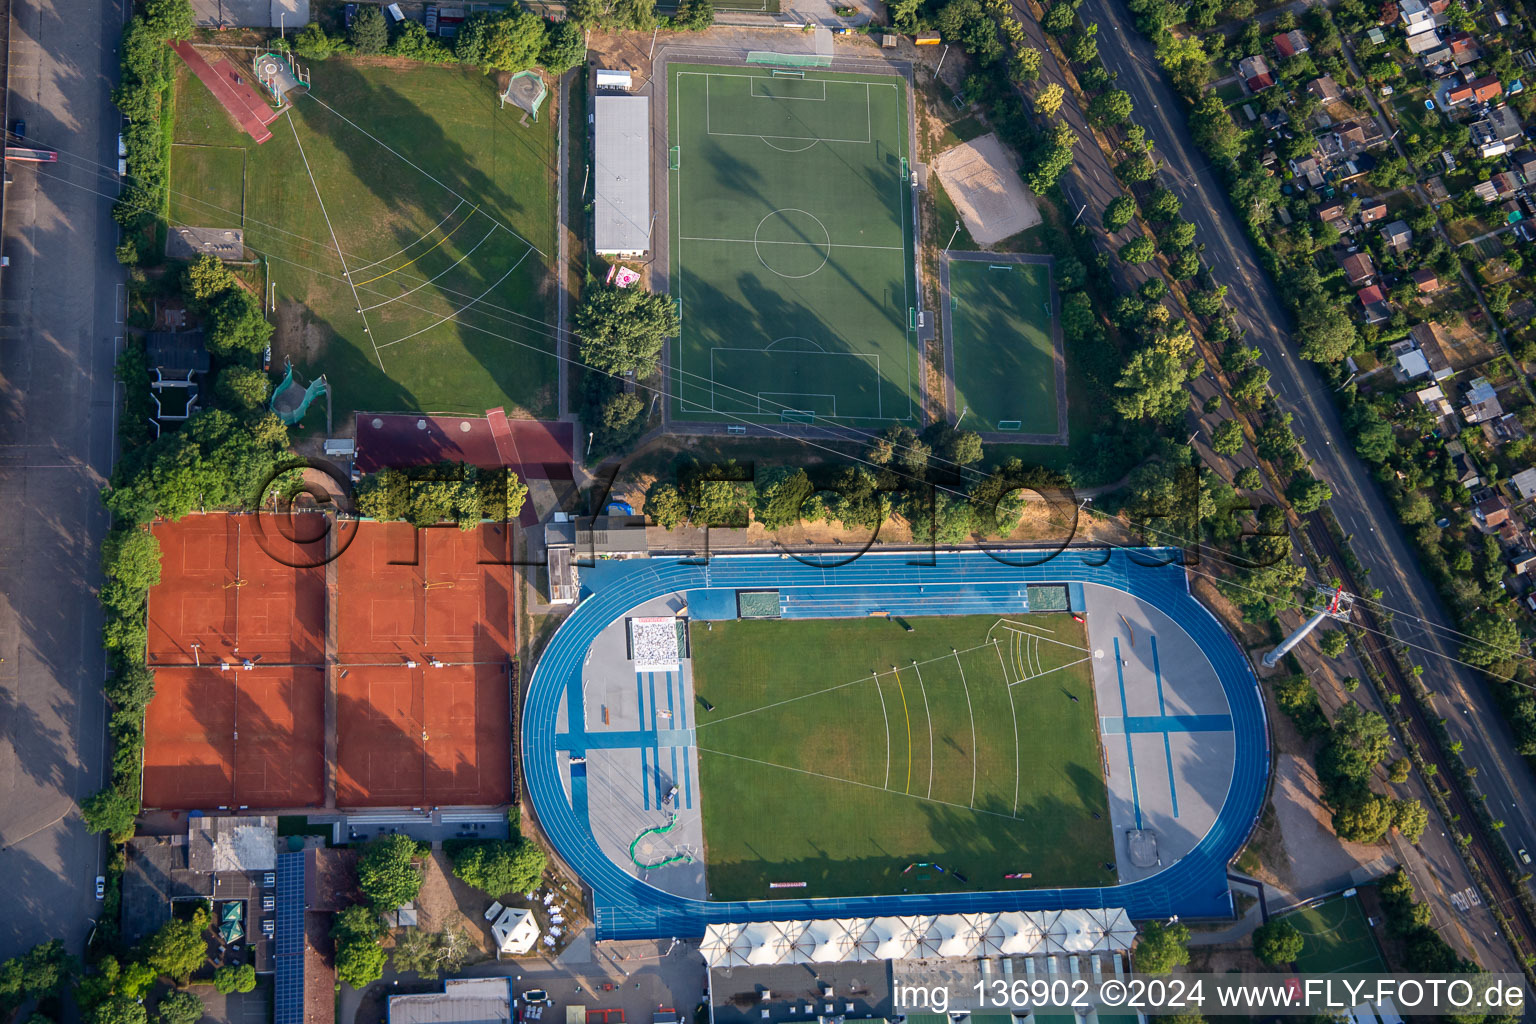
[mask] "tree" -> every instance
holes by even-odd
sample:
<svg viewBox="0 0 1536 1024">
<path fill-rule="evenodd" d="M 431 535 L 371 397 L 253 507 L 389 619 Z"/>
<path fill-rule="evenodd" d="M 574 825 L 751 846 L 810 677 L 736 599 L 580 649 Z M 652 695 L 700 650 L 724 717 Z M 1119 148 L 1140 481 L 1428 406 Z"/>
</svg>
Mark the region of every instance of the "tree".
<svg viewBox="0 0 1536 1024">
<path fill-rule="evenodd" d="M 1417 843 L 1428 824 L 1427 810 L 1418 799 L 1393 800 L 1393 826 L 1406 839 L 1411 843 Z"/>
<path fill-rule="evenodd" d="M 1347 648 L 1349 640 L 1348 634 L 1341 629 L 1334 629 L 1321 632 L 1317 642 L 1322 653 L 1331 658 L 1338 658 Z"/>
<path fill-rule="evenodd" d="M 1393 802 L 1390 798 L 1362 789 L 1346 799 L 1333 815 L 1333 826 L 1337 835 L 1346 841 L 1369 844 L 1382 841 L 1393 822 Z"/>
<path fill-rule="evenodd" d="M 581 25 L 570 18 L 547 24 L 546 42 L 538 63 L 552 74 L 559 75 L 581 64 L 586 56 L 585 36 Z"/>
<path fill-rule="evenodd" d="M 1128 263 L 1141 263 L 1149 261 L 1156 255 L 1156 246 L 1153 240 L 1141 234 L 1120 247 L 1118 254 L 1122 260 Z"/>
<path fill-rule="evenodd" d="M 1247 466 L 1239 470 L 1234 479 L 1234 483 L 1238 488 L 1246 490 L 1260 490 L 1263 486 L 1263 480 L 1262 475 L 1258 468 L 1253 466 Z"/>
<path fill-rule="evenodd" d="M 355 13 L 351 27 L 348 31 L 349 39 L 354 51 L 361 55 L 372 55 L 382 53 L 388 44 L 388 31 L 382 11 L 377 5 L 361 4 Z"/>
<path fill-rule="evenodd" d="M 1255 954 L 1265 964 L 1277 967 L 1293 963 L 1304 947 L 1304 938 L 1296 927 L 1286 919 L 1274 919 L 1257 929 L 1253 936 Z"/>
<path fill-rule="evenodd" d="M 1156 169 L 1152 158 L 1144 152 L 1137 152 L 1129 155 L 1118 163 L 1115 168 L 1115 174 L 1124 182 L 1131 184 L 1149 180 L 1154 174 Z"/>
<path fill-rule="evenodd" d="M 1073 62 L 1082 65 L 1092 65 L 1098 62 L 1099 52 L 1097 40 L 1098 24 L 1088 23 L 1075 37 L 1070 57 Z M 1129 104 L 1127 104 L 1127 111 L 1124 119 L 1129 118 Z"/>
<path fill-rule="evenodd" d="M 1332 498 L 1332 493 L 1327 484 L 1306 472 L 1296 474 L 1286 489 L 1287 496 L 1298 513 L 1304 515 L 1317 510 L 1325 502 Z"/>
<path fill-rule="evenodd" d="M 1212 432 L 1211 445 L 1212 449 L 1219 454 L 1230 456 L 1236 454 L 1242 450 L 1245 440 L 1241 425 L 1237 420 L 1223 420 Z"/>
<path fill-rule="evenodd" d="M 1224 161 L 1234 160 L 1242 151 L 1244 134 L 1238 127 L 1228 112 L 1226 106 L 1218 95 L 1212 92 L 1193 107 L 1189 115 L 1190 130 L 1196 144 L 1213 159 Z"/>
<path fill-rule="evenodd" d="M 237 409 L 248 411 L 258 408 L 267 401 L 270 389 L 270 380 L 264 372 L 256 368 L 238 365 L 224 367 L 218 374 L 215 389 L 221 399 Z"/>
<path fill-rule="evenodd" d="M 1038 80 L 1042 64 L 1042 55 L 1038 49 L 1031 47 L 1020 47 L 1009 63 L 1009 78 L 1015 85 L 1021 85 Z"/>
<path fill-rule="evenodd" d="M 168 921 L 143 943 L 143 960 L 159 974 L 171 977 L 182 983 L 207 962 L 207 947 L 205 934 L 209 923 L 209 913 L 201 906 L 188 919 Z"/>
<path fill-rule="evenodd" d="M 545 867 L 545 856 L 542 849 L 528 839 L 475 843 L 461 850 L 454 856 L 453 871 L 457 877 L 493 897 L 499 897 L 508 893 L 529 891 L 537 885 Z"/>
<path fill-rule="evenodd" d="M 109 678 L 104 686 L 105 695 L 114 708 L 134 713 L 142 712 L 154 695 L 154 673 L 142 664 L 130 664 L 120 668 Z"/>
<path fill-rule="evenodd" d="M 1504 615 L 1489 611 L 1475 613 L 1468 621 L 1464 629 L 1469 639 L 1460 647 L 1461 659 L 1475 667 L 1491 671 L 1517 657 L 1519 653 L 1521 640 L 1518 626 L 1512 616 Z"/>
<path fill-rule="evenodd" d="M 310 60 L 324 60 L 334 54 L 338 41 L 329 36 L 317 22 L 310 22 L 297 32 L 294 41 L 294 50 L 300 56 Z"/>
<path fill-rule="evenodd" d="M 1034 105 L 1037 113 L 1043 117 L 1054 118 L 1060 110 L 1064 99 L 1064 89 L 1059 83 L 1051 82 L 1040 89 L 1034 100 Z"/>
<path fill-rule="evenodd" d="M 202 254 L 185 268 L 182 275 L 182 291 L 195 310 L 204 310 L 215 300 L 228 291 L 239 287 L 232 272 L 216 257 L 210 254 Z"/>
<path fill-rule="evenodd" d="M 121 995 L 114 995 L 100 1002 L 91 1012 L 89 1018 L 90 1024 L 147 1024 L 147 1010 L 137 999 Z"/>
<path fill-rule="evenodd" d="M 587 288 L 574 316 L 584 362 L 600 372 L 615 374 L 631 374 L 638 378 L 648 377 L 657 370 L 663 340 L 676 334 L 680 326 L 676 305 L 668 296 L 649 293 L 637 287 L 622 289 L 605 286 Z"/>
<path fill-rule="evenodd" d="M 656 482 L 647 494 L 643 510 L 655 524 L 666 530 L 670 530 L 687 518 L 687 506 L 676 487 L 671 483 Z"/>
<path fill-rule="evenodd" d="M 109 786 L 87 798 L 81 805 L 82 817 L 89 831 L 106 833 L 112 844 L 121 844 L 133 836 L 139 807 L 138 801 Z"/>
<path fill-rule="evenodd" d="M 1355 346 L 1357 335 L 1352 318 L 1346 309 L 1331 300 L 1319 299 L 1305 307 L 1298 316 L 1302 357 L 1316 362 L 1336 362 L 1344 358 Z"/>
<path fill-rule="evenodd" d="M 196 993 L 185 990 L 175 990 L 162 997 L 156 1007 L 158 1021 L 162 1024 L 197 1024 L 204 1014 L 206 1009 L 202 1000 Z"/>
<path fill-rule="evenodd" d="M 1069 31 L 1075 22 L 1076 11 L 1078 5 L 1070 0 L 1054 0 L 1050 7 L 1041 20 L 1041 25 L 1044 30 L 1054 35 L 1062 35 Z"/>
<path fill-rule="evenodd" d="M 1100 126 L 1112 126 L 1121 124 L 1130 118 L 1133 111 L 1133 104 L 1129 93 L 1118 89 L 1112 89 L 1094 98 L 1089 105 L 1089 116 Z"/>
<path fill-rule="evenodd" d="M 1115 405 L 1118 412 L 1127 419 L 1162 419 L 1185 406 L 1185 382 L 1183 366 L 1178 356 L 1161 347 L 1148 346 L 1132 354 L 1116 383 Z"/>
<path fill-rule="evenodd" d="M 257 981 L 253 965 L 248 963 L 239 965 L 225 965 L 215 971 L 213 982 L 216 991 L 226 995 L 233 993 L 248 993 L 254 990 Z"/>
<path fill-rule="evenodd" d="M 337 980 L 359 990 L 382 977 L 387 955 L 379 943 L 382 931 L 377 914 L 362 905 L 353 905 L 336 915 L 331 934 L 335 944 L 334 964 Z"/>
<path fill-rule="evenodd" d="M 476 23 L 480 35 L 478 64 L 489 71 L 520 72 L 535 66 L 545 47 L 547 39 L 544 19 L 532 12 L 509 9 L 493 15 L 487 15 Z M 474 15 L 465 24 L 465 29 L 481 15 Z"/>
<path fill-rule="evenodd" d="M 215 355 L 227 358 L 243 354 L 259 354 L 264 350 L 272 334 L 273 327 L 265 318 L 259 300 L 243 288 L 235 287 L 224 292 L 216 299 L 206 313 L 206 348 Z M 373 10 L 376 8 L 364 7 L 360 10 Z"/>
<path fill-rule="evenodd" d="M 422 878 L 413 861 L 416 854 L 416 843 L 407 836 L 398 834 L 383 837 L 368 843 L 358 861 L 357 870 L 359 889 L 377 913 L 392 911 L 414 899 L 420 890 Z"/>
<path fill-rule="evenodd" d="M 469 938 L 461 929 L 454 928 L 438 933 L 425 932 L 417 928 L 409 928 L 397 937 L 393 954 L 395 972 L 415 972 L 421 979 L 434 980 L 442 973 L 456 974 L 473 948 Z"/>
<path fill-rule="evenodd" d="M 689 31 L 702 31 L 709 28 L 714 22 L 715 12 L 711 0 L 682 0 L 673 19 L 673 25 Z"/>
<path fill-rule="evenodd" d="M 181 40 L 190 36 L 195 26 L 194 14 L 189 0 L 146 0 L 144 7 L 144 20 L 159 39 L 166 40 Z"/>
<path fill-rule="evenodd" d="M 1188 928 L 1180 923 L 1169 925 L 1156 920 L 1143 924 L 1133 955 L 1135 969 L 1138 973 L 1153 974 L 1167 974 L 1175 968 L 1189 963 L 1188 943 L 1191 936 Z"/>
<path fill-rule="evenodd" d="M 760 470 L 756 482 L 755 520 L 767 530 L 775 531 L 801 522 L 803 505 L 815 491 L 804 469 L 779 466 Z"/>
<path fill-rule="evenodd" d="M 1127 194 L 1122 194 L 1114 199 L 1106 206 L 1103 216 L 1103 223 L 1106 230 L 1111 233 L 1117 232 L 1130 224 L 1137 214 L 1137 205 L 1134 197 Z"/>
</svg>

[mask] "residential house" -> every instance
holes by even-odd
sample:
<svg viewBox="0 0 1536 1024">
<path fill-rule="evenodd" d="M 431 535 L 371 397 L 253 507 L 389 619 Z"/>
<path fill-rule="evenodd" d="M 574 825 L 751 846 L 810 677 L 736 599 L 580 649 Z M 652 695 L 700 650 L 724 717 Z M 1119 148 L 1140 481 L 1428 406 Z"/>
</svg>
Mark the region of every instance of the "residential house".
<svg viewBox="0 0 1536 1024">
<path fill-rule="evenodd" d="M 1304 34 L 1299 30 L 1294 30 L 1274 35 L 1273 40 L 1278 55 L 1284 60 L 1309 51 L 1309 43 Z"/>
<path fill-rule="evenodd" d="M 1376 273 L 1374 263 L 1369 254 L 1364 252 L 1350 254 L 1341 262 L 1349 285 L 1358 288 L 1372 282 Z"/>
<path fill-rule="evenodd" d="M 1329 201 L 1321 204 L 1316 208 L 1315 212 L 1318 219 L 1325 222 L 1337 221 L 1346 219 L 1346 207 L 1344 203 L 1339 201 Z"/>
<path fill-rule="evenodd" d="M 1401 342 L 1391 347 L 1397 358 L 1399 372 L 1408 380 L 1413 380 L 1430 375 L 1431 371 L 1423 352 L 1414 346 L 1412 342 Z"/>
<path fill-rule="evenodd" d="M 1499 417 L 1484 422 L 1480 425 L 1485 438 L 1493 447 L 1499 447 L 1512 441 L 1524 439 L 1528 434 L 1515 413 L 1506 413 Z"/>
<path fill-rule="evenodd" d="M 1423 267 L 1413 271 L 1410 276 L 1419 294 L 1432 294 L 1440 289 L 1440 284 L 1437 274 L 1429 268 Z"/>
<path fill-rule="evenodd" d="M 1359 213 L 1361 225 L 1367 225 L 1384 219 L 1388 213 L 1388 208 L 1385 202 L 1378 200 L 1364 202 L 1361 207 Z"/>
<path fill-rule="evenodd" d="M 1507 152 L 1508 147 L 1491 120 L 1483 119 L 1471 124 L 1471 145 L 1481 158 L 1487 159 Z"/>
<path fill-rule="evenodd" d="M 1510 155 L 1510 161 L 1516 173 L 1523 184 L 1529 185 L 1536 184 L 1536 151 L 1526 149 Z"/>
<path fill-rule="evenodd" d="M 1500 198 L 1498 187 L 1490 180 L 1477 183 L 1473 188 L 1474 195 L 1479 198 L 1486 204 L 1492 204 L 1498 202 Z"/>
<path fill-rule="evenodd" d="M 1494 387 L 1486 378 L 1478 377 L 1470 383 L 1466 396 L 1467 403 L 1461 410 L 1463 418 L 1468 424 L 1477 424 L 1502 417 L 1504 412 Z"/>
<path fill-rule="evenodd" d="M 1460 442 L 1451 442 L 1447 447 L 1458 482 L 1469 489 L 1480 486 L 1482 482 L 1478 470 Z"/>
<path fill-rule="evenodd" d="M 1489 111 L 1487 117 L 1492 124 L 1494 130 L 1503 141 L 1511 145 L 1518 144 L 1522 139 L 1524 128 L 1517 111 L 1506 105 L 1501 105 Z"/>
<path fill-rule="evenodd" d="M 1515 474 L 1510 478 L 1510 482 L 1522 500 L 1529 500 L 1536 496 L 1536 468 L 1528 468 Z"/>
<path fill-rule="evenodd" d="M 1469 33 L 1459 32 L 1445 41 L 1451 53 L 1451 59 L 1458 67 L 1473 63 L 1482 58 L 1482 53 L 1476 41 Z"/>
<path fill-rule="evenodd" d="M 1431 25 L 1429 30 L 1408 36 L 1406 44 L 1410 53 L 1421 58 L 1432 51 L 1442 48 L 1443 44 L 1437 33 Z"/>
<path fill-rule="evenodd" d="M 1474 508 L 1474 516 L 1481 525 L 1488 529 L 1495 529 L 1509 521 L 1512 509 L 1509 502 L 1503 495 L 1493 494 L 1480 501 Z"/>
<path fill-rule="evenodd" d="M 1324 184 L 1323 169 L 1321 164 L 1315 156 L 1309 155 L 1299 160 L 1292 160 L 1290 164 L 1294 176 L 1311 188 L 1319 188 Z"/>
<path fill-rule="evenodd" d="M 1389 250 L 1396 254 L 1400 254 L 1412 246 L 1413 232 L 1406 222 L 1402 220 L 1396 220 L 1384 227 L 1381 232 L 1384 243 Z"/>
<path fill-rule="evenodd" d="M 1406 33 L 1409 37 L 1434 29 L 1433 13 L 1425 0 L 1398 0 L 1398 13 Z"/>
<path fill-rule="evenodd" d="M 1445 185 L 1443 180 L 1438 174 L 1426 180 L 1424 184 L 1425 189 L 1432 203 L 1442 203 L 1448 201 L 1451 197 L 1449 191 Z"/>
<path fill-rule="evenodd" d="M 1372 45 L 1379 46 L 1383 45 L 1386 40 L 1385 34 L 1380 27 L 1373 27 L 1367 30 L 1366 35 L 1367 39 Z M 1392 5 L 1394 10 L 1396 5 Z M 1393 20 L 1396 20 L 1395 14 Z"/>
<path fill-rule="evenodd" d="M 1256 55 L 1239 60 L 1237 67 L 1237 74 L 1252 92 L 1257 92 L 1275 86 L 1275 79 L 1268 64 L 1262 56 Z"/>
<path fill-rule="evenodd" d="M 1385 292 L 1379 284 L 1372 284 L 1357 290 L 1357 297 L 1363 310 L 1364 320 L 1367 324 L 1374 324 L 1383 322 L 1391 318 L 1391 309 Z"/>
<path fill-rule="evenodd" d="M 1473 91 L 1470 85 L 1463 83 L 1445 88 L 1442 98 L 1442 106 L 1447 109 L 1473 103 Z"/>
<path fill-rule="evenodd" d="M 1444 395 L 1442 388 L 1438 384 L 1416 391 L 1415 396 L 1420 403 L 1439 417 L 1449 416 L 1452 412 L 1452 407 Z"/>
<path fill-rule="evenodd" d="M 1519 191 L 1520 183 L 1512 172 L 1497 172 L 1490 180 L 1494 186 L 1500 198 L 1505 198 L 1513 195 Z"/>
<path fill-rule="evenodd" d="M 1503 95 L 1503 87 L 1497 75 L 1490 74 L 1469 80 L 1466 84 L 1472 89 L 1474 101 L 1480 103 L 1489 103 Z"/>
<path fill-rule="evenodd" d="M 1436 381 L 1441 381 L 1453 375 L 1454 371 L 1439 338 L 1436 325 L 1429 323 L 1421 323 L 1414 326 L 1410 331 L 1411 340 L 1423 354 L 1430 373 Z"/>
<path fill-rule="evenodd" d="M 1327 74 L 1315 79 L 1307 85 L 1307 90 L 1324 105 L 1342 100 L 1342 92 L 1333 78 Z"/>
<path fill-rule="evenodd" d="M 1528 575 L 1536 571 L 1536 552 L 1523 550 L 1513 553 L 1509 558 L 1509 563 L 1513 572 L 1517 575 Z"/>
</svg>

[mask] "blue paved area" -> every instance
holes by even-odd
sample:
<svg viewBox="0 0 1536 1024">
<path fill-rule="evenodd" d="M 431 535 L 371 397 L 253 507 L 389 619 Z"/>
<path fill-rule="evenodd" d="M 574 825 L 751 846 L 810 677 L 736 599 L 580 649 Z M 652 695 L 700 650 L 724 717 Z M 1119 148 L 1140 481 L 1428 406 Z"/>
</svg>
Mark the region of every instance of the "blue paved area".
<svg viewBox="0 0 1536 1024">
<path fill-rule="evenodd" d="M 1209 612 L 1189 595 L 1183 569 L 1165 562 L 1162 552 L 1066 551 L 1040 566 L 1011 566 L 980 552 L 942 553 L 933 565 L 912 565 L 910 554 L 868 555 L 832 569 L 774 556 L 721 556 L 704 565 L 668 559 L 605 562 L 584 571 L 582 601 L 553 637 L 530 679 L 523 719 L 523 771 L 529 794 L 540 823 L 562 857 L 593 889 L 599 937 L 606 939 L 700 935 L 710 922 L 1114 906 L 1126 906 L 1133 918 L 1231 915 L 1232 907 L 1224 870 L 1257 822 L 1265 792 L 1269 762 L 1268 736 L 1256 682 L 1238 647 Z M 798 615 L 865 615 L 879 610 L 902 615 L 985 613 L 1022 610 L 1025 583 L 1099 583 L 1128 593 L 1172 616 L 1208 658 L 1221 681 L 1239 756 L 1218 820 L 1190 853 L 1154 876 L 1119 886 L 998 893 L 962 893 L 716 903 L 682 898 L 662 892 L 623 872 L 605 856 L 587 829 L 584 805 L 573 809 L 560 782 L 556 712 L 564 700 L 580 712 L 582 664 L 591 643 L 606 626 L 642 602 L 672 592 L 689 592 L 690 610 L 723 608 L 726 594 L 734 616 L 734 589 L 779 588 L 786 613 Z M 1153 730 L 1168 735 L 1179 716 L 1159 716 Z M 702 603 L 694 594 L 713 590 Z"/>
</svg>

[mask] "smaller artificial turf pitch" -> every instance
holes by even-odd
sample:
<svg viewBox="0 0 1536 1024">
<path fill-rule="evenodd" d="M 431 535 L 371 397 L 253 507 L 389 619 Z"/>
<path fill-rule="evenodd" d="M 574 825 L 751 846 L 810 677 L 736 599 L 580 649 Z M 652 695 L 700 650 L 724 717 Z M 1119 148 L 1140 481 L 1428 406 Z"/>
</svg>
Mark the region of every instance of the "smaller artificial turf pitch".
<svg viewBox="0 0 1536 1024">
<path fill-rule="evenodd" d="M 1297 928 L 1304 938 L 1303 952 L 1296 959 L 1297 969 L 1304 973 L 1372 973 L 1385 972 L 1386 968 L 1363 910 L 1357 897 L 1338 897 L 1288 915 L 1284 918 Z"/>
<path fill-rule="evenodd" d="M 1114 884 L 1113 850 L 1085 630 L 1067 614 L 1021 615 L 914 618 L 912 632 L 885 618 L 714 622 L 712 630 L 695 623 L 690 632 L 695 690 L 713 709 L 699 711 L 696 729 L 709 892 L 718 900 L 995 890 Z M 769 888 L 773 882 L 806 882 L 803 888 Z"/>
<path fill-rule="evenodd" d="M 1054 299 L 1050 267 L 1044 264 L 952 259 L 948 262 L 951 308 L 946 311 L 951 320 L 956 415 L 966 408 L 965 426 L 984 431 L 1015 431 L 1025 434 L 1054 434 L 1059 430 L 1053 315 Z"/>
</svg>

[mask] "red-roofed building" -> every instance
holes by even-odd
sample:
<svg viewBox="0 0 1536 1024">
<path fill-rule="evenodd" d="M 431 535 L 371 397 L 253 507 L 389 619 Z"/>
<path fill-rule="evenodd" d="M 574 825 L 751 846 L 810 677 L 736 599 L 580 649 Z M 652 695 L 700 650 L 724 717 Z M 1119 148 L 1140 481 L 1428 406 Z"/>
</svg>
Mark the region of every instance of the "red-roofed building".
<svg viewBox="0 0 1536 1024">
<path fill-rule="evenodd" d="M 1372 281 L 1376 273 L 1373 261 L 1368 253 L 1360 252 L 1349 255 L 1341 262 L 1349 284 L 1353 287 L 1361 287 Z"/>
<path fill-rule="evenodd" d="M 1373 223 L 1384 219 L 1388 213 L 1388 208 L 1385 202 L 1373 201 L 1362 205 L 1359 212 L 1360 221 L 1363 225 Z"/>
<path fill-rule="evenodd" d="M 1245 58 L 1238 62 L 1237 69 L 1238 74 L 1253 93 L 1275 86 L 1275 80 L 1267 63 L 1262 56 L 1255 55 Z"/>
<path fill-rule="evenodd" d="M 1437 274 L 1429 268 L 1420 268 L 1412 272 L 1411 278 L 1420 294 L 1429 294 L 1439 290 L 1440 286 Z"/>
<path fill-rule="evenodd" d="M 1288 32 L 1280 33 L 1272 37 L 1277 53 L 1283 60 L 1309 51 L 1309 42 L 1300 30 L 1294 29 Z"/>
<path fill-rule="evenodd" d="M 1386 293 L 1379 284 L 1372 284 L 1357 291 L 1357 297 L 1363 310 L 1365 322 L 1369 324 L 1379 323 L 1390 318 L 1391 312 Z"/>
<path fill-rule="evenodd" d="M 1501 96 L 1503 92 L 1502 85 L 1496 75 L 1487 75 L 1468 82 L 1468 86 L 1472 91 L 1473 99 L 1478 102 L 1489 102 Z"/>
</svg>

